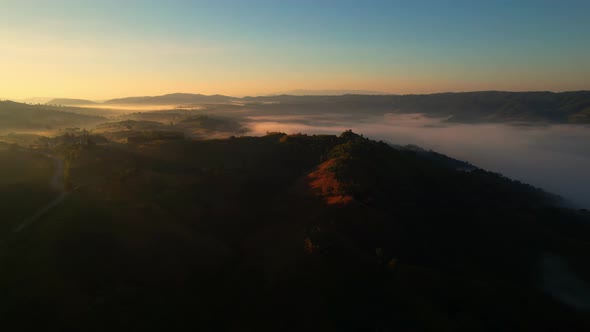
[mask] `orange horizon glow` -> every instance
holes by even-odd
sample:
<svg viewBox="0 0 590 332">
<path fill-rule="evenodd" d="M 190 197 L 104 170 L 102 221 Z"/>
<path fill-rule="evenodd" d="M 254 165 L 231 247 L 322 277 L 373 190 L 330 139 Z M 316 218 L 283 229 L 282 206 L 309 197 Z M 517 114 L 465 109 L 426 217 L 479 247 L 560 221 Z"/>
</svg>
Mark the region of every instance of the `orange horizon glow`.
<svg viewBox="0 0 590 332">
<path fill-rule="evenodd" d="M 588 10 L 555 4 L 540 12 L 538 5 L 502 6 L 474 4 L 462 9 L 467 12 L 457 16 L 458 8 L 433 2 L 425 8 L 410 3 L 401 14 L 399 4 L 387 1 L 352 8 L 304 1 L 278 2 L 270 6 L 256 1 L 231 1 L 231 5 L 214 2 L 162 3 L 124 2 L 109 0 L 94 3 L 75 1 L 8 1 L 3 4 L 3 18 L 0 22 L 0 99 L 24 99 L 33 97 L 74 98 L 97 100 L 174 93 L 222 94 L 231 96 L 264 95 L 293 90 L 362 90 L 396 94 L 409 94 L 493 90 L 516 91 L 566 91 L 590 89 L 589 45 L 586 34 L 588 20 L 575 18 Z M 498 17 L 510 17 L 498 24 Z"/>
</svg>

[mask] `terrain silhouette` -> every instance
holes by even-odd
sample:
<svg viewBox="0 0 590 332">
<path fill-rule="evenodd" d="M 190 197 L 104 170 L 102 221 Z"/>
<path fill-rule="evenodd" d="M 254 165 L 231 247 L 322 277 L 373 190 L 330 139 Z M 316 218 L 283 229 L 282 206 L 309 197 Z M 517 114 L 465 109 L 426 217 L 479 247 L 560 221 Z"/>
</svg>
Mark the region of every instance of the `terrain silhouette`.
<svg viewBox="0 0 590 332">
<path fill-rule="evenodd" d="M 230 106 L 239 105 L 242 110 L 252 115 L 263 114 L 319 114 L 328 113 L 358 115 L 394 113 L 418 113 L 432 117 L 443 118 L 450 122 L 463 123 L 490 123 L 513 122 L 554 123 L 590 123 L 590 91 L 554 92 L 520 92 L 482 91 L 480 92 L 445 93 L 414 95 L 380 95 L 358 94 L 334 95 L 279 95 L 237 98 L 228 96 L 179 93 L 157 96 L 131 97 L 108 100 L 99 104 L 88 101 L 73 99 L 55 99 L 47 104 L 53 104 L 75 106 L 85 104 L 89 106 L 103 105 L 112 107 L 130 105 L 215 105 L 224 104 Z"/>
<path fill-rule="evenodd" d="M 60 98 L 56 98 L 48 101 L 46 104 L 51 105 L 59 105 L 70 106 L 89 105 L 95 105 L 99 103 L 93 101 L 82 99 Z"/>
<path fill-rule="evenodd" d="M 535 188 L 437 153 L 412 147 L 393 146 L 347 131 L 338 136 L 271 133 L 262 137 L 240 137 L 210 140 L 154 139 L 128 143 L 62 144 L 47 151 L 64 159 L 67 198 L 21 234 L 6 237 L 1 250 L 0 315 L 6 324 L 17 323 L 23 328 L 53 327 L 61 330 L 152 329 L 355 331 L 359 330 L 466 331 L 520 330 L 525 331 L 582 330 L 590 327 L 587 311 L 558 295 L 568 287 L 558 281 L 568 272 L 580 281 L 577 289 L 569 292 L 582 304 L 586 299 L 577 297 L 590 280 L 590 217 L 587 211 L 560 208 L 560 198 Z M 567 272 L 559 267 L 555 260 L 567 265 Z M 14 153 L 7 144 L 3 153 Z"/>
<path fill-rule="evenodd" d="M 73 126 L 91 126 L 108 120 L 105 117 L 96 115 L 86 109 L 70 107 L 66 108 L 47 105 L 32 105 L 7 101 L 0 101 L 0 133 L 3 131 L 33 131 L 48 130 Z"/>
</svg>

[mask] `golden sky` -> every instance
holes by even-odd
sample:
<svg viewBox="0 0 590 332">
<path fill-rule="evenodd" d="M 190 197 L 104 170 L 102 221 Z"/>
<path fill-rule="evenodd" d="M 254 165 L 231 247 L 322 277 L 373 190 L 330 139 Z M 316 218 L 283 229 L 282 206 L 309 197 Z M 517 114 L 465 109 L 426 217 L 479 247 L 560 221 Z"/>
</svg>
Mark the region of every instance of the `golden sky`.
<svg viewBox="0 0 590 332">
<path fill-rule="evenodd" d="M 339 1 L 337 6 L 305 0 L 267 3 L 262 1 L 177 1 L 163 2 L 141 1 L 57 1 L 4 0 L 0 25 L 0 98 L 57 97 L 83 98 L 97 100 L 140 95 L 156 95 L 178 92 L 242 96 L 268 94 L 298 89 L 315 90 L 366 90 L 400 94 L 484 90 L 580 90 L 590 88 L 590 45 L 587 34 L 590 24 L 583 14 L 590 11 L 590 4 L 539 4 L 534 1 L 523 1 L 513 5 L 457 3 L 453 6 L 442 6 L 436 1 L 418 5 L 391 1 Z"/>
</svg>

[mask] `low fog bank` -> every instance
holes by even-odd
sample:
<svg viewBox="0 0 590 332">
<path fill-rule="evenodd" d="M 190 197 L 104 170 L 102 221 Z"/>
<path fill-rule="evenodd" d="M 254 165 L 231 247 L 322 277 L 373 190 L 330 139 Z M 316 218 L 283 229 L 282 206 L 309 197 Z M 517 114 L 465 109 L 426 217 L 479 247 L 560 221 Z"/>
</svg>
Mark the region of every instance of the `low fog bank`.
<svg viewBox="0 0 590 332">
<path fill-rule="evenodd" d="M 40 136 L 61 136 L 67 128 L 87 129 L 93 134 L 97 134 L 116 142 L 126 142 L 130 136 L 148 136 L 153 132 L 178 132 L 190 138 L 218 138 L 236 135 L 263 135 L 267 132 L 278 131 L 289 133 L 326 134 L 338 134 L 345 130 L 350 129 L 374 139 L 400 145 L 413 144 L 442 153 L 454 158 L 467 161 L 480 167 L 541 188 L 560 195 L 567 199 L 576 207 L 590 208 L 590 126 L 560 124 L 531 126 L 496 123 L 451 123 L 442 119 L 413 114 L 390 113 L 385 107 L 368 107 L 365 102 L 342 108 L 342 104 L 320 103 L 312 104 L 306 103 L 274 104 L 263 101 L 246 104 L 231 103 L 219 104 L 129 105 L 125 107 L 114 104 L 102 107 L 68 107 L 41 105 L 29 105 L 0 101 L 0 141 L 28 146 L 38 143 Z"/>
<path fill-rule="evenodd" d="M 388 115 L 359 119 L 343 119 L 333 115 L 299 116 L 271 116 L 249 117 L 250 125 L 253 135 L 261 135 L 271 131 L 280 131 L 288 133 L 329 134 L 337 134 L 347 129 L 363 134 L 373 139 L 382 140 L 394 144 L 413 144 L 442 153 L 454 158 L 464 160 L 488 170 L 501 173 L 506 176 L 541 188 L 564 197 L 576 208 L 590 208 L 590 140 L 590 127 L 579 125 L 524 126 L 502 124 L 450 124 L 440 119 L 427 118 L 418 114 L 405 115 L 387 114 Z"/>
</svg>

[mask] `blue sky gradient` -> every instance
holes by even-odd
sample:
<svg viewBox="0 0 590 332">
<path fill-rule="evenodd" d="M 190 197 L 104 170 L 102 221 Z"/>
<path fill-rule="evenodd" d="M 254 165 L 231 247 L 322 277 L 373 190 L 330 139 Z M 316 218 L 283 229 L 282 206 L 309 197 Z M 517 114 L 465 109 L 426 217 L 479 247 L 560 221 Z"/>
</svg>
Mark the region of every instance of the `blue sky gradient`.
<svg viewBox="0 0 590 332">
<path fill-rule="evenodd" d="M 360 89 L 399 93 L 423 93 L 445 91 L 490 90 L 577 90 L 590 88 L 590 1 L 360 1 L 341 0 L 289 1 L 135 1 L 57 1 L 3 0 L 0 15 L 0 69 L 11 81 L 0 83 L 0 94 L 21 97 L 36 95 L 78 96 L 88 98 L 106 98 L 140 94 L 157 94 L 177 91 L 241 95 L 270 93 L 292 89 Z"/>
</svg>

